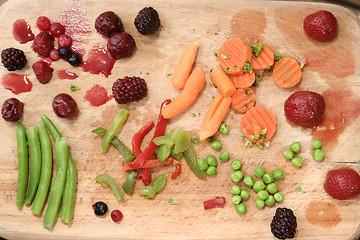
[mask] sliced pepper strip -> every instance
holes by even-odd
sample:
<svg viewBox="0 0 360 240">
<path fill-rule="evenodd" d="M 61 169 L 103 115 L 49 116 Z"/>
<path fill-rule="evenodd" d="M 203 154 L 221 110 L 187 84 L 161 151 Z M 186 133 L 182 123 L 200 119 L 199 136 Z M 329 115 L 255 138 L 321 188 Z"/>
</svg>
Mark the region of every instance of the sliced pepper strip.
<svg viewBox="0 0 360 240">
<path fill-rule="evenodd" d="M 204 206 L 205 211 L 206 210 L 214 208 L 219 207 L 223 208 L 225 206 L 226 200 L 224 197 L 219 197 L 217 198 L 208 200 L 203 202 Z"/>
<path fill-rule="evenodd" d="M 152 182 L 147 186 L 140 190 L 139 191 L 138 193 L 142 196 L 146 197 L 147 198 L 153 198 L 157 192 L 158 192 L 165 186 L 166 182 L 166 177 L 165 173 L 156 177 L 153 182 Z"/>
<path fill-rule="evenodd" d="M 140 155 L 142 151 L 141 148 L 141 144 L 144 138 L 148 132 L 152 129 L 154 125 L 154 121 L 153 120 L 149 120 L 137 133 L 135 133 L 132 139 L 132 147 L 133 153 L 135 156 L 136 157 Z"/>
<path fill-rule="evenodd" d="M 173 163 L 173 157 L 171 156 L 165 160 L 165 163 L 161 163 L 157 160 L 159 159 L 152 159 L 145 162 L 143 166 L 139 167 L 142 169 L 157 167 L 163 166 L 170 165 Z M 123 165 L 123 171 L 136 170 L 136 168 L 134 168 L 129 164 L 131 163 L 122 163 Z"/>
<path fill-rule="evenodd" d="M 196 153 L 195 149 L 192 143 L 189 146 L 189 147 L 183 154 L 187 163 L 187 164 L 196 177 L 200 178 L 201 179 L 206 179 L 207 175 L 206 172 L 201 170 L 197 164 Z"/>
<path fill-rule="evenodd" d="M 123 185 L 123 189 L 129 196 L 131 193 L 132 189 L 134 180 L 137 175 L 138 174 L 134 171 L 133 171 L 131 172 L 130 172 L 126 178 L 126 179 Z"/>
<path fill-rule="evenodd" d="M 175 166 L 175 171 L 172 173 L 171 178 L 171 179 L 175 179 L 180 175 L 181 171 L 181 165 L 180 163 L 176 163 Z"/>
<path fill-rule="evenodd" d="M 123 199 L 123 194 L 119 186 L 113 178 L 107 174 L 100 174 L 95 177 L 95 180 L 99 183 L 104 187 L 110 187 L 117 200 L 119 201 Z"/>
<path fill-rule="evenodd" d="M 141 176 L 142 177 L 141 179 L 145 186 L 148 186 L 151 182 L 151 175 L 150 168 L 144 168 Z"/>
</svg>

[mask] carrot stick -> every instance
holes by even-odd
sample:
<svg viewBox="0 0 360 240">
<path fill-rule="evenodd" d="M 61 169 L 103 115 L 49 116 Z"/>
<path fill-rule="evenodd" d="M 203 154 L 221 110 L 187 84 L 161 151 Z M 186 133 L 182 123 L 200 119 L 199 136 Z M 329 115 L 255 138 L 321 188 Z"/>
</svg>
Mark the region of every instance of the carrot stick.
<svg viewBox="0 0 360 240">
<path fill-rule="evenodd" d="M 170 103 L 163 108 L 162 114 L 165 119 L 169 119 L 174 117 L 186 110 L 194 101 L 200 92 L 205 82 L 205 74 L 204 70 L 200 67 L 196 67 L 192 72 L 187 81 L 184 87 L 178 96 Z"/>
<path fill-rule="evenodd" d="M 211 79 L 221 92 L 224 97 L 231 97 L 236 90 L 235 86 L 223 70 L 222 68 L 218 67 L 214 69 L 213 70 L 210 74 Z"/>
<path fill-rule="evenodd" d="M 232 95 L 231 110 L 235 112 L 236 113 L 243 113 L 247 112 L 250 108 L 254 106 L 255 102 L 255 97 L 254 93 L 251 88 L 247 88 L 245 89 L 237 89 L 235 93 Z"/>
<path fill-rule="evenodd" d="M 158 159 L 152 159 L 147 161 L 141 166 L 141 169 L 150 168 L 158 167 L 163 166 L 169 165 L 173 163 L 173 157 L 167 157 L 169 158 L 165 159 L 165 163 L 160 163 Z M 123 169 L 121 170 L 126 171 L 140 169 L 140 168 L 135 168 L 130 165 L 131 162 L 126 162 L 128 163 L 122 163 L 123 165 Z"/>
<path fill-rule="evenodd" d="M 273 65 L 274 61 L 274 53 L 268 46 L 264 45 L 263 46 L 258 56 L 256 57 L 253 53 L 251 60 L 252 69 L 258 71 L 256 70 L 262 71 L 260 70 L 264 70 Z"/>
<path fill-rule="evenodd" d="M 222 95 L 217 95 L 213 100 L 207 112 L 202 124 L 199 135 L 199 140 L 201 141 L 207 139 L 207 138 L 212 136 L 216 133 L 224 118 L 229 108 L 231 103 L 231 99 L 230 97 L 226 97 L 226 98 Z"/>
<path fill-rule="evenodd" d="M 253 85 L 255 81 L 256 77 L 254 72 L 243 72 L 242 74 L 234 75 L 229 75 L 230 80 L 232 81 L 236 88 L 247 88 Z"/>
<path fill-rule="evenodd" d="M 217 53 L 218 60 L 219 60 L 222 67 L 226 73 L 231 74 L 240 74 L 243 72 L 243 68 L 246 62 L 250 62 L 252 54 L 251 48 L 244 43 L 244 42 L 237 38 L 227 38 L 222 44 L 219 49 Z"/>
<path fill-rule="evenodd" d="M 173 87 L 174 87 L 178 89 L 183 89 L 187 80 L 188 79 L 192 69 L 192 67 L 196 57 L 198 45 L 198 43 L 194 43 L 187 46 L 187 47 L 180 58 L 180 59 L 176 67 L 173 75 L 172 82 Z"/>
<path fill-rule="evenodd" d="M 283 57 L 274 65 L 273 72 L 273 77 L 276 84 L 281 87 L 285 88 L 289 88 L 293 87 L 298 84 L 301 80 L 302 75 L 300 66 L 298 62 L 294 59 L 290 57 Z"/>
</svg>

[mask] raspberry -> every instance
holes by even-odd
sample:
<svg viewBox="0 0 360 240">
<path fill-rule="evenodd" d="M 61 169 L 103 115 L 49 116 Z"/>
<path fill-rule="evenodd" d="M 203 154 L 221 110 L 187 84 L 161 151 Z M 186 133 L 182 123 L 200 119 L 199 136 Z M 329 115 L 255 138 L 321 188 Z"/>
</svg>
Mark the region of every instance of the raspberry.
<svg viewBox="0 0 360 240">
<path fill-rule="evenodd" d="M 35 74 L 40 83 L 46 84 L 47 83 L 51 80 L 53 71 L 54 69 L 48 66 L 45 62 L 41 61 L 39 61 L 34 64 L 33 65 L 32 67 Z"/>
<path fill-rule="evenodd" d="M 271 227 L 271 231 L 274 235 L 276 237 L 279 239 L 294 238 L 296 231 L 297 224 L 296 219 L 291 209 L 283 208 L 277 208 L 276 211 L 275 216 L 274 216 L 270 225 Z"/>
<path fill-rule="evenodd" d="M 119 32 L 123 32 L 124 28 L 121 19 L 115 13 L 111 11 L 108 11 L 101 14 L 96 18 L 95 25 L 95 29 L 101 34 L 107 37 L 110 37 L 115 34 Z"/>
<path fill-rule="evenodd" d="M 54 39 L 49 33 L 45 32 L 40 32 L 35 38 L 32 46 L 33 50 L 43 57 L 48 57 L 50 53 L 50 52 L 54 47 Z"/>
<path fill-rule="evenodd" d="M 65 34 L 65 27 L 61 24 L 57 22 L 55 22 L 51 24 L 50 28 L 50 32 L 53 37 L 59 37 L 64 34 Z"/>
<path fill-rule="evenodd" d="M 10 71 L 20 70 L 26 65 L 27 61 L 27 60 L 23 51 L 19 49 L 13 48 L 8 48 L 3 50 L 2 49 L 1 57 L 3 65 L 6 68 Z"/>
<path fill-rule="evenodd" d="M 107 49 L 110 54 L 112 58 L 117 59 L 123 58 L 131 56 L 136 46 L 136 45 L 135 41 L 131 35 L 125 32 L 121 32 L 111 36 L 107 44 Z"/>
<path fill-rule="evenodd" d="M 36 24 L 38 28 L 42 31 L 46 31 L 45 32 L 50 30 L 51 22 L 48 17 L 43 16 L 39 16 L 41 17 L 38 17 Z"/>
<path fill-rule="evenodd" d="M 134 23 L 137 29 L 141 34 L 146 35 L 151 34 L 156 32 L 160 25 L 160 21 L 159 16 L 156 10 L 151 7 L 146 7 L 139 11 L 139 12 L 134 21 Z"/>
<path fill-rule="evenodd" d="M 125 76 L 123 79 L 119 78 L 114 82 L 112 87 L 113 95 L 116 101 L 120 104 L 124 104 L 135 101 L 138 101 L 142 99 L 147 96 L 147 85 L 144 79 L 135 76 L 131 77 Z"/>
</svg>

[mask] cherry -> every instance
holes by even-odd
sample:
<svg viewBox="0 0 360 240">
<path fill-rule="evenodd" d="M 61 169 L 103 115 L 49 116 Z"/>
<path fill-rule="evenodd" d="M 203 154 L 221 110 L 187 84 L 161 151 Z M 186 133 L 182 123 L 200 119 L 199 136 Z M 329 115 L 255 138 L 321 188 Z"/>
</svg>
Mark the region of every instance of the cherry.
<svg viewBox="0 0 360 240">
<path fill-rule="evenodd" d="M 106 37 L 110 37 L 116 33 L 125 31 L 121 20 L 115 13 L 111 11 L 108 11 L 101 14 L 96 18 L 95 25 L 95 29 L 100 33 Z"/>
<path fill-rule="evenodd" d="M 122 212 L 118 210 L 113 210 L 111 213 L 111 217 L 114 222 L 118 222 L 122 220 L 123 216 Z"/>
<path fill-rule="evenodd" d="M 14 98 L 10 98 L 10 99 L 5 100 L 2 106 L 1 113 L 3 118 L 7 121 L 15 121 L 19 120 L 22 116 L 23 112 L 23 103 L 18 100 L 19 99 Z"/>
<path fill-rule="evenodd" d="M 78 108 L 76 101 L 69 95 L 64 93 L 62 93 L 58 95 L 53 99 L 52 106 L 54 111 L 57 115 L 58 116 L 62 118 L 70 118 L 74 116 L 79 111 Z"/>
<path fill-rule="evenodd" d="M 110 38 L 107 45 L 107 49 L 110 54 L 114 59 L 118 59 L 127 57 L 131 56 L 136 46 L 135 40 L 133 38 L 129 33 L 124 32 L 120 32 L 120 33 L 115 34 L 112 36 Z"/>
<path fill-rule="evenodd" d="M 50 19 L 44 16 L 39 16 L 41 17 L 38 17 L 36 24 L 38 28 L 42 31 L 49 31 L 50 29 L 51 23 Z"/>
<path fill-rule="evenodd" d="M 61 24 L 57 22 L 55 22 L 51 24 L 50 28 L 50 32 L 53 37 L 59 37 L 63 34 L 65 33 L 65 27 Z"/>
</svg>

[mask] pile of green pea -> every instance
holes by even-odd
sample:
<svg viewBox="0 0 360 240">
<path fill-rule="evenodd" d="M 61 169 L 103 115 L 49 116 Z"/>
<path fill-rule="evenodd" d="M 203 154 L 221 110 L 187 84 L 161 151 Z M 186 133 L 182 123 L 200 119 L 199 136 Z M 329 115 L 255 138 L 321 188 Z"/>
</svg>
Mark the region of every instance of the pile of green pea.
<svg viewBox="0 0 360 240">
<path fill-rule="evenodd" d="M 300 152 L 301 148 L 301 144 L 298 142 L 293 142 L 290 147 L 290 149 L 285 150 L 284 153 L 284 157 L 287 159 L 291 160 L 291 163 L 296 167 L 301 167 L 303 163 L 303 159 L 301 157 L 297 156 L 294 155 L 299 152 Z M 320 149 L 322 145 L 321 141 L 316 139 L 311 142 L 312 149 L 313 148 L 314 149 L 312 155 L 314 160 L 317 161 L 321 161 L 324 159 L 325 155 L 324 151 Z"/>
</svg>

